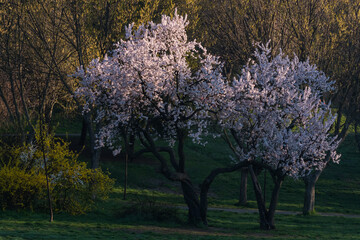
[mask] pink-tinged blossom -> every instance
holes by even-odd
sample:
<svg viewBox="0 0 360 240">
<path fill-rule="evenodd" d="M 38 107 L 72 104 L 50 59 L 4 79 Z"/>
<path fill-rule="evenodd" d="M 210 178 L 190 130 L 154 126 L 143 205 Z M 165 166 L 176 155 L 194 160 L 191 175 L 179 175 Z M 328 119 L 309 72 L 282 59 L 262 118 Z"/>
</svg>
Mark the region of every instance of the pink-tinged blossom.
<svg viewBox="0 0 360 240">
<path fill-rule="evenodd" d="M 227 95 L 227 103 L 219 116 L 222 126 L 226 129 L 230 129 L 237 143 L 235 150 L 237 161 L 260 161 L 275 170 L 295 178 L 301 177 L 315 169 L 322 170 L 326 164 L 326 156 L 328 153 L 334 162 L 338 162 L 340 156 L 336 152 L 339 143 L 334 136 L 330 136 L 329 131 L 336 117 L 331 113 L 330 105 L 321 101 L 321 97 L 324 93 L 333 89 L 332 84 L 325 75 L 307 62 L 300 62 L 296 56 L 292 60 L 281 53 L 273 58 L 270 57 L 271 49 L 266 46 L 259 46 L 254 55 L 256 60 L 250 63 L 243 68 L 241 75 L 234 79 L 232 86 L 233 92 Z"/>
<path fill-rule="evenodd" d="M 221 73 L 223 64 L 215 57 L 209 54 L 201 44 L 194 41 L 188 41 L 185 28 L 188 24 L 187 18 L 179 15 L 175 12 L 174 17 L 162 16 L 161 22 L 157 24 L 150 22 L 135 29 L 133 23 L 126 27 L 126 40 L 122 40 L 116 44 L 116 48 L 102 60 L 97 59 L 93 60 L 85 71 L 81 69 L 77 72 L 76 76 L 82 79 L 77 94 L 86 100 L 84 111 L 95 109 L 97 114 L 95 120 L 101 127 L 98 136 L 98 146 L 108 145 L 115 155 L 121 151 L 119 140 L 121 133 L 121 128 L 136 129 L 148 127 L 156 134 L 163 137 L 170 143 L 174 143 L 178 130 L 186 130 L 194 142 L 200 142 L 202 135 L 207 133 L 206 129 L 209 123 L 209 110 L 217 109 L 219 103 L 228 93 L 228 88 Z"/>
</svg>

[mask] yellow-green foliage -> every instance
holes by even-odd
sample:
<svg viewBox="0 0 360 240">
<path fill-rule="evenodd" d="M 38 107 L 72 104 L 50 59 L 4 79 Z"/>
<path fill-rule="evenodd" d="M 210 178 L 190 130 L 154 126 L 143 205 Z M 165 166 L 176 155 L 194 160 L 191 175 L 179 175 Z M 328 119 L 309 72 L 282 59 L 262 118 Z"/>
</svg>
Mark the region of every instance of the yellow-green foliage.
<svg viewBox="0 0 360 240">
<path fill-rule="evenodd" d="M 8 166 L 6 165 L 0 168 L 0 205 L 2 209 L 11 208 L 32 208 L 36 201 L 44 197 L 44 193 L 46 188 L 46 183 L 45 176 L 37 174 L 34 170 L 27 170 L 23 169 L 18 166 Z"/>
<path fill-rule="evenodd" d="M 0 147 L 0 205 L 3 209 L 8 208 L 31 208 L 36 205 L 38 207 L 45 207 L 46 199 L 46 181 L 45 160 L 47 167 L 47 172 L 54 209 L 57 211 L 65 211 L 72 214 L 79 214 L 88 211 L 94 203 L 95 199 L 106 199 L 114 184 L 114 180 L 110 178 L 108 173 L 105 173 L 100 169 L 93 170 L 86 167 L 86 163 L 77 161 L 79 155 L 69 150 L 69 143 L 65 142 L 61 139 L 55 137 L 48 133 L 45 127 L 42 132 L 37 127 L 34 142 L 20 147 L 14 147 L 4 146 Z"/>
</svg>

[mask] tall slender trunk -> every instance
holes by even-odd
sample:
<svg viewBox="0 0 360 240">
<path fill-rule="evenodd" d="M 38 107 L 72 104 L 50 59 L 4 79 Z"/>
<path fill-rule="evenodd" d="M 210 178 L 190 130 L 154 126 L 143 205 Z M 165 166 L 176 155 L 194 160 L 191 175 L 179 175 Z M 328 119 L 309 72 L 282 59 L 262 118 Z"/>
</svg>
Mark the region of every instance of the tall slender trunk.
<svg viewBox="0 0 360 240">
<path fill-rule="evenodd" d="M 305 190 L 304 200 L 303 213 L 304 215 L 308 215 L 314 213 L 315 211 L 315 187 L 316 183 L 322 172 L 322 171 L 317 170 L 312 172 L 308 175 L 305 178 L 304 176 Z"/>
<path fill-rule="evenodd" d="M 129 149 L 128 132 L 126 128 L 124 126 L 122 129 L 122 133 L 124 141 L 125 149 L 125 159 L 124 176 L 124 187 L 123 198 L 125 201 L 127 193 L 127 189 L 128 171 L 128 167 Z"/>
<path fill-rule="evenodd" d="M 0 97 L 2 100 L 7 110 L 7 112 L 11 121 L 14 121 L 15 118 L 14 117 L 11 110 L 10 109 L 8 102 L 2 90 L 2 88 L 0 85 Z"/>
<path fill-rule="evenodd" d="M 48 173 L 47 162 L 45 154 L 45 150 L 44 148 L 42 149 L 43 155 L 44 166 L 46 179 L 47 188 L 47 192 L 49 208 L 49 222 L 53 222 L 54 218 L 53 211 L 52 202 L 52 198 L 50 189 L 50 185 Z M 44 144 L 43 142 L 42 145 Z"/>
<path fill-rule="evenodd" d="M 16 101 L 15 84 L 13 78 L 12 73 L 9 74 L 10 84 L 11 87 L 10 87 L 12 95 L 13 104 L 15 109 L 15 114 L 17 121 L 18 127 L 22 136 L 22 141 L 25 142 L 25 137 L 22 124 L 21 123 L 21 116 L 19 111 L 17 102 Z"/>
<path fill-rule="evenodd" d="M 130 133 L 129 140 L 129 148 L 128 153 L 130 161 L 132 161 L 134 156 L 135 148 L 135 135 L 134 133 Z"/>
<path fill-rule="evenodd" d="M 248 172 L 248 168 L 242 168 L 241 171 L 241 175 L 240 190 L 238 206 L 242 206 L 247 204 L 247 184 Z"/>
<path fill-rule="evenodd" d="M 44 128 L 43 123 L 42 114 L 40 110 L 40 141 L 43 160 L 44 166 L 45 175 L 46 179 L 47 193 L 49 209 L 49 221 L 52 222 L 53 222 L 54 218 L 53 213 L 52 198 L 50 189 L 50 185 L 48 169 L 46 156 L 45 149 L 45 138 L 47 134 L 47 133 Z"/>
<path fill-rule="evenodd" d="M 85 116 L 85 120 L 87 121 L 89 137 L 90 142 L 91 154 L 91 168 L 94 169 L 98 168 L 100 164 L 100 158 L 101 150 L 100 148 L 96 148 L 96 141 L 95 132 L 93 127 L 91 123 L 91 118 L 90 113 L 87 113 Z"/>
<path fill-rule="evenodd" d="M 80 24 L 78 12 L 78 8 L 76 4 L 76 0 L 71 2 L 72 7 L 71 8 L 72 12 L 72 16 L 74 21 L 73 33 L 75 36 L 75 48 L 78 54 L 78 58 L 79 64 L 80 66 L 85 67 L 84 64 L 84 58 L 83 54 L 84 48 L 83 50 L 82 32 L 81 24 Z M 81 147 L 85 146 L 86 136 L 88 131 L 89 125 L 86 119 L 85 120 L 86 116 L 83 116 L 82 127 L 81 133 L 78 145 Z"/>
<path fill-rule="evenodd" d="M 85 146 L 86 137 L 88 129 L 87 121 L 85 120 L 85 116 L 83 117 L 82 126 L 80 138 L 78 144 L 78 145 L 81 149 L 84 145 Z"/>
<path fill-rule="evenodd" d="M 319 170 L 313 171 L 308 175 L 303 178 L 305 185 L 304 203 L 303 210 L 303 215 L 307 215 L 311 214 L 315 212 L 315 186 L 317 181 L 321 174 L 324 169 L 323 170 Z M 344 124 L 343 125 L 341 131 L 337 128 L 335 128 L 335 130 L 334 134 L 337 135 L 337 139 L 341 141 L 342 142 L 345 138 L 347 134 L 349 128 L 353 120 L 351 117 L 347 117 Z M 330 159 L 330 155 L 328 152 L 324 161 L 327 163 L 332 159 Z M 339 118 L 338 121 L 340 120 Z"/>
<path fill-rule="evenodd" d="M 127 191 L 127 187 L 128 173 L 128 154 L 126 151 L 125 156 L 125 162 L 124 177 L 124 185 L 123 200 L 126 200 Z"/>
<path fill-rule="evenodd" d="M 342 110 L 343 103 L 340 103 L 340 104 L 338 108 L 337 115 L 337 119 L 335 123 L 335 131 L 334 129 L 335 134 L 338 134 L 340 131 L 341 126 Z"/>
<path fill-rule="evenodd" d="M 354 130 L 355 128 L 355 138 L 357 145 L 359 152 L 360 150 L 360 136 L 358 131 L 358 127 L 359 123 L 358 120 L 356 120 Z"/>
</svg>

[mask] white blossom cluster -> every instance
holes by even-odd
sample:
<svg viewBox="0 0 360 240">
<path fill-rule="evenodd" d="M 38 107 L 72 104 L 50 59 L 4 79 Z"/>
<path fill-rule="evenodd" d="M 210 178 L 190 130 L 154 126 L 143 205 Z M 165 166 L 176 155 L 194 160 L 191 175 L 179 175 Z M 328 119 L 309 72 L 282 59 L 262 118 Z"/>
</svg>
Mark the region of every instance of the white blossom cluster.
<svg viewBox="0 0 360 240">
<path fill-rule="evenodd" d="M 152 22 L 134 29 L 132 24 L 126 28 L 126 40 L 118 43 L 115 50 L 102 60 L 97 59 L 92 61 L 87 69 L 79 69 L 75 76 L 82 78 L 81 86 L 76 93 L 86 99 L 85 112 L 95 107 L 97 115 L 96 121 L 102 126 L 98 135 L 98 146 L 106 145 L 113 149 L 113 154 L 118 154 L 121 149 L 118 143 L 121 127 L 133 128 L 138 127 L 144 128 L 150 126 L 152 131 L 165 138 L 172 144 L 175 140 L 179 129 L 186 130 L 191 138 L 199 143 L 202 135 L 206 132 L 209 116 L 209 111 L 218 105 L 218 99 L 225 96 L 228 89 L 221 73 L 223 64 L 215 57 L 208 53 L 205 48 L 195 41 L 188 41 L 185 28 L 188 24 L 186 16 L 182 17 L 175 12 L 174 17 L 163 16 L 159 25 Z"/>
<path fill-rule="evenodd" d="M 20 162 L 26 166 L 30 167 L 35 167 L 39 169 L 44 169 L 44 160 L 41 158 L 37 158 L 36 159 L 35 154 L 37 150 L 36 146 L 34 144 L 30 143 L 19 155 Z M 46 157 L 46 161 L 48 160 Z"/>
<path fill-rule="evenodd" d="M 20 152 L 19 157 L 21 162 L 26 164 L 27 163 L 33 160 L 34 155 L 37 149 L 35 148 L 37 147 L 32 144 L 29 144 L 27 148 L 27 149 L 23 150 L 25 151 Z"/>
<path fill-rule="evenodd" d="M 175 13 L 173 17 L 163 16 L 159 24 L 150 22 L 135 29 L 133 23 L 126 28 L 126 40 L 119 42 L 111 53 L 102 60 L 98 59 L 93 60 L 87 69 L 80 68 L 75 75 L 81 79 L 81 85 L 76 94 L 86 100 L 84 111 L 96 110 L 96 121 L 101 126 L 98 136 L 98 147 L 108 145 L 116 156 L 121 150 L 120 138 L 122 127 L 135 131 L 145 129 L 168 140 L 171 145 L 176 141 L 179 131 L 185 131 L 196 142 L 201 142 L 201 136 L 207 134 L 207 128 L 214 112 L 222 127 L 233 134 L 236 140 L 235 149 L 238 161 L 260 161 L 268 166 L 285 174 L 297 178 L 305 175 L 314 169 L 322 169 L 326 165 L 325 158 L 328 153 L 336 163 L 340 156 L 335 152 L 339 142 L 328 134 L 335 117 L 331 112 L 330 106 L 322 101 L 323 94 L 333 89 L 332 84 L 325 75 L 308 62 L 300 62 L 296 55 L 292 60 L 281 53 L 274 58 L 270 57 L 271 48 L 261 45 L 255 53 L 255 60 L 244 67 L 241 74 L 231 84 L 227 83 L 222 75 L 222 63 L 196 41 L 188 41 L 186 33 L 187 19 Z"/>
<path fill-rule="evenodd" d="M 85 184 L 83 180 L 81 179 L 82 175 L 80 171 L 82 170 L 78 166 L 76 170 L 75 168 L 70 171 L 69 170 L 69 169 L 64 170 L 60 170 L 53 174 L 50 174 L 50 180 L 52 184 L 57 184 L 58 186 L 65 187 L 67 187 L 63 185 L 71 183 L 73 185 L 81 186 L 85 186 Z"/>
<path fill-rule="evenodd" d="M 336 117 L 331 113 L 330 104 L 325 104 L 321 99 L 322 94 L 332 89 L 332 84 L 325 75 L 307 62 L 300 62 L 296 56 L 292 61 L 288 57 L 284 57 L 282 53 L 271 59 L 270 54 L 271 49 L 262 45 L 255 52 L 256 61 L 248 64 L 243 70 L 241 75 L 233 81 L 233 93 L 228 95 L 226 111 L 221 112 L 221 123 L 224 128 L 231 129 L 237 141 L 236 148 L 236 154 L 239 161 L 249 160 L 260 161 L 273 169 L 295 178 L 302 177 L 314 169 L 322 170 L 326 165 L 325 158 L 328 153 L 334 162 L 338 162 L 340 156 L 336 152 L 339 142 L 336 138 L 329 135 L 329 131 Z"/>
</svg>

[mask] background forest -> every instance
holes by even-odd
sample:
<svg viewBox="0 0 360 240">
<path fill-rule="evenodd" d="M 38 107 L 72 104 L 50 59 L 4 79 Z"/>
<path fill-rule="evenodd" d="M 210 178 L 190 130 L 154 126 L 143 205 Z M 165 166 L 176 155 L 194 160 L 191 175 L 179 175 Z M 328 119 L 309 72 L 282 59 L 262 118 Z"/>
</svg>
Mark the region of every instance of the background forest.
<svg viewBox="0 0 360 240">
<path fill-rule="evenodd" d="M 109 150 L 96 148 L 96 134 L 99 129 L 90 112 L 83 114 L 84 100 L 73 97 L 80 84 L 74 74 L 80 66 L 87 67 L 93 59 L 103 60 L 108 52 L 116 48 L 115 44 L 125 37 L 125 27 L 132 23 L 136 26 L 151 21 L 158 23 L 163 15 L 173 16 L 176 8 L 180 15 L 187 14 L 189 23 L 187 27 L 188 38 L 200 42 L 210 53 L 220 57 L 224 64 L 223 74 L 228 80 L 240 74 L 243 67 L 253 58 L 257 43 L 268 43 L 273 58 L 281 51 L 291 58 L 295 55 L 301 60 L 314 64 L 332 80 L 336 89 L 323 96 L 323 100 L 331 103 L 332 111 L 338 115 L 331 131 L 343 144 L 340 151 L 347 162 L 342 171 L 350 171 L 348 186 L 341 178 L 337 183 L 355 193 L 347 201 L 348 207 L 329 207 L 320 196 L 319 209 L 324 212 L 334 212 L 359 214 L 359 178 L 355 170 L 359 168 L 360 128 L 360 2 L 349 0 L 211 0 L 111 0 L 107 1 L 89 0 L 0 0 L 0 96 L 1 174 L 7 174 L 5 164 L 23 153 L 40 158 L 45 148 L 52 149 L 49 153 L 54 160 L 44 174 L 35 178 L 38 169 L 31 170 L 35 181 L 42 182 L 37 188 L 46 189 L 47 175 L 60 176 L 67 168 L 74 172 L 63 178 L 63 182 L 51 189 L 54 211 L 82 214 L 96 206 L 96 210 L 90 213 L 88 223 L 85 215 L 79 218 L 59 215 L 62 221 L 85 222 L 84 228 L 93 226 L 100 214 L 104 216 L 103 222 L 110 224 L 112 220 L 136 213 L 150 211 L 158 219 L 168 214 L 185 218 L 184 210 L 167 208 L 167 205 L 181 205 L 183 198 L 165 191 L 176 191 L 172 184 L 165 183 L 167 190 L 162 189 L 165 180 L 152 175 L 154 160 L 150 154 L 141 156 L 135 154 L 141 144 L 132 136 L 128 136 L 131 147 L 126 146 L 120 162 L 111 156 Z M 236 175 L 222 175 L 215 181 L 214 192 L 219 191 L 220 198 L 210 196 L 209 206 L 233 208 L 231 199 L 238 198 L 241 206 L 247 208 L 256 208 L 254 194 L 246 191 L 247 173 L 243 171 L 241 180 L 237 180 Z M 307 178 L 297 181 L 292 180 L 284 188 L 288 192 L 281 210 L 302 211 L 306 214 L 315 214 L 314 204 L 315 184 L 323 171 L 316 171 Z M 229 153 L 223 150 L 221 139 L 209 143 L 217 152 L 202 149 L 188 142 L 184 150 L 189 153 L 189 172 L 196 172 L 198 168 L 204 168 L 204 172 L 195 175 L 195 182 L 201 182 L 211 169 L 227 166 L 230 159 L 224 159 Z M 299 220 L 294 216 L 282 217 L 279 222 L 294 221 L 327 223 L 331 225 L 340 220 L 333 218 L 329 220 L 322 216 Z M 238 219 L 234 214 L 227 224 L 216 220 L 225 216 L 209 213 L 214 228 L 222 228 Z M 243 233 L 221 229 L 218 238 L 227 237 L 224 232 L 247 237 L 256 228 L 251 226 Z M 131 210 L 119 210 L 116 216 L 109 214 L 119 200 L 126 197 L 127 183 L 129 196 L 121 204 Z M 336 175 L 331 165 L 328 173 L 324 172 L 324 179 L 330 183 L 325 188 L 331 188 Z M 134 238 L 160 238 L 164 232 L 157 229 L 155 236 L 141 234 L 149 229 L 145 227 Z M 145 226 L 149 225 L 147 217 L 121 220 L 120 224 L 140 222 Z M 357 224 L 358 220 L 348 219 L 349 239 L 360 234 L 350 227 Z M 47 201 L 37 199 L 37 206 L 30 202 L 20 207 L 30 209 L 48 205 Z M 88 190 L 82 190 L 80 199 L 76 199 L 78 189 L 67 186 L 85 182 Z M 317 236 L 321 239 L 331 237 L 312 230 L 304 238 Z M 38 222 L 41 215 L 29 214 L 26 221 Z M 204 234 L 191 232 L 177 232 L 173 238 L 195 234 Z M 14 218 L 21 222 L 21 217 L 3 212 L 4 219 Z M 77 169 L 83 177 L 73 182 L 69 180 L 71 175 L 77 174 Z M 241 224 L 254 221 L 256 217 L 248 214 Z M 286 228 L 279 230 L 277 237 L 286 239 Z M 29 147 L 34 140 L 40 144 L 34 153 Z M 142 178 L 148 175 L 154 178 L 154 186 Z M 91 172 L 85 165 L 93 169 L 108 169 L 111 175 L 105 171 Z M 199 160 L 199 165 L 195 164 L 197 158 L 212 158 L 208 163 Z M 9 208 L 10 202 L 0 195 L 0 200 L 8 203 L 1 208 Z M 209 237 L 217 235 L 219 231 L 208 229 Z M 183 226 L 175 216 L 175 228 Z M 104 232 L 112 236 L 114 226 Z M 156 212 L 153 208 L 163 209 L 169 213 Z M 301 192 L 292 196 L 290 188 Z M 108 202 L 96 204 L 95 194 L 99 200 Z M 12 232 L 5 227 L 3 231 L 12 236 Z M 261 175 L 259 181 L 266 181 L 266 175 Z M 290 206 L 295 199 L 299 202 L 297 206 Z M 290 228 L 297 235 L 302 230 Z M 155 189 L 152 193 L 146 192 L 146 188 Z M 60 163 L 62 158 L 68 159 L 65 164 Z M 306 207 L 306 192 L 310 201 Z M 59 227 L 54 226 L 53 230 L 56 235 Z M 241 182 L 240 200 L 239 187 L 236 181 Z M 17 203 L 12 204 L 15 209 L 20 208 Z M 27 201 L 25 197 L 15 201 Z M 250 236 L 262 239 L 262 235 Z M 69 148 L 82 154 L 75 154 Z M 39 231 L 45 231 L 46 224 Z M 62 138 L 72 142 L 67 144 Z M 133 159 L 128 165 L 128 157 Z M 220 200 L 224 196 L 227 200 Z"/>
<path fill-rule="evenodd" d="M 259 42 L 265 43 L 271 40 L 270 45 L 275 55 L 280 49 L 291 57 L 294 53 L 303 61 L 308 59 L 333 80 L 336 80 L 337 92 L 328 97 L 338 112 L 339 119 L 343 115 L 347 115 L 347 126 L 351 123 L 358 125 L 358 114 L 359 43 L 359 3 L 355 1 L 245 1 L 236 0 L 228 1 L 202 1 L 2 1 L 0 17 L 1 25 L 1 63 L 0 108 L 3 125 L 2 129 L 8 127 L 21 134 L 33 129 L 34 122 L 39 118 L 39 112 L 44 114 L 47 123 L 51 123 L 54 111 L 79 112 L 80 104 L 71 97 L 78 84 L 71 76 L 80 65 L 85 66 L 94 58 L 102 58 L 124 35 L 125 26 L 133 22 L 137 25 L 152 20 L 158 22 L 162 14 L 172 15 L 176 6 L 180 14 L 188 14 L 190 24 L 187 30 L 190 37 L 199 41 L 214 54 L 219 56 L 226 63 L 226 76 L 234 76 L 248 60 L 254 50 L 254 43 Z M 339 120 L 336 131 L 341 129 Z"/>
</svg>

